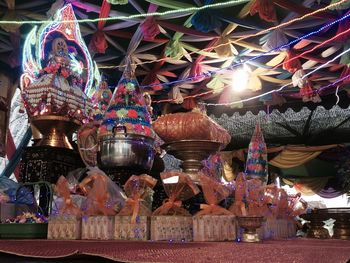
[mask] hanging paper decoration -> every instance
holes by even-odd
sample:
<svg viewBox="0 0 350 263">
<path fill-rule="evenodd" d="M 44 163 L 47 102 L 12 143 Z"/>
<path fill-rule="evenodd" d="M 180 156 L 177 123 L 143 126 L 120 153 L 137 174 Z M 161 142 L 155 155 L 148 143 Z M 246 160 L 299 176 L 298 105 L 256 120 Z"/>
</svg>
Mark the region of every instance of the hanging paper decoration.
<svg viewBox="0 0 350 263">
<path fill-rule="evenodd" d="M 206 9 L 197 11 L 192 17 L 191 22 L 195 29 L 201 32 L 207 33 L 208 32 L 212 31 L 217 28 L 221 27 L 222 24 L 218 17 L 215 15 L 214 10 L 208 8 Z M 213 0 L 205 0 L 203 5 L 207 5 L 212 4 Z"/>
<path fill-rule="evenodd" d="M 322 101 L 316 90 L 313 90 L 312 84 L 311 81 L 308 80 L 306 84 L 301 88 L 299 93 L 302 98 L 303 102 L 307 102 L 311 101 L 315 103 L 319 103 Z"/>
<path fill-rule="evenodd" d="M 178 60 L 180 59 L 185 55 L 186 51 L 183 46 L 182 42 L 177 38 L 173 38 L 175 39 L 170 40 L 167 46 L 166 45 L 165 54 L 166 56 L 172 58 L 176 60 Z"/>
<path fill-rule="evenodd" d="M 217 53 L 219 57 L 231 57 L 234 55 L 238 55 L 238 52 L 230 42 L 230 38 L 227 34 L 226 36 L 220 36 L 220 37 L 215 45 L 216 46 L 214 49 L 216 53 Z"/>
<path fill-rule="evenodd" d="M 179 86 L 174 86 L 172 90 L 169 95 L 170 99 L 173 99 L 173 102 L 177 104 L 182 104 L 184 101 L 184 99 L 181 93 Z"/>
<path fill-rule="evenodd" d="M 154 138 L 155 134 L 151 126 L 151 117 L 147 109 L 147 106 L 144 99 L 142 90 L 141 89 L 134 74 L 134 70 L 131 65 L 131 62 L 128 60 L 126 68 L 121 79 L 116 87 L 109 105 L 99 129 L 99 137 L 111 135 L 115 132 L 115 129 L 121 126 L 126 128 L 125 132 L 128 134 L 135 134 L 142 135 Z"/>
<path fill-rule="evenodd" d="M 298 87 L 301 88 L 307 84 L 307 80 L 308 79 L 304 78 L 305 73 L 303 69 L 300 69 L 296 71 L 292 77 L 292 82 L 294 87 Z"/>
<path fill-rule="evenodd" d="M 288 44 L 288 39 L 285 34 L 281 29 L 277 29 L 275 30 L 269 34 L 268 39 L 264 45 L 262 46 L 264 50 L 268 51 L 271 50 L 275 50 L 279 48 L 281 46 Z"/>
<path fill-rule="evenodd" d="M 350 83 L 350 70 L 349 66 L 345 66 L 341 74 L 340 79 L 343 79 L 342 83 L 345 85 Z"/>
<path fill-rule="evenodd" d="M 154 40 L 155 38 L 160 32 L 159 26 L 156 21 L 154 17 L 147 17 L 144 22 L 140 24 L 140 27 L 143 34 L 145 40 Z"/>
<path fill-rule="evenodd" d="M 205 77 L 203 75 L 203 71 L 201 63 L 196 60 L 192 65 L 191 69 L 190 70 L 190 77 L 196 77 L 192 79 L 193 82 L 197 82 L 202 81 Z"/>
<path fill-rule="evenodd" d="M 313 101 L 311 102 L 317 103 L 321 102 L 321 99 L 317 92 L 318 91 L 313 90 L 313 87 L 311 81 L 306 77 L 305 76 L 305 72 L 302 70 L 304 69 L 300 69 L 296 71 L 292 77 L 293 86 L 301 88 L 300 89 L 299 94 L 303 101 L 304 102 Z"/>
<path fill-rule="evenodd" d="M 348 1 L 346 1 L 334 7 L 330 8 L 332 10 L 344 10 L 350 8 L 350 2 Z M 332 0 L 330 4 L 332 4 L 340 2 L 342 0 Z"/>
<path fill-rule="evenodd" d="M 211 89 L 215 92 L 213 93 L 220 93 L 224 88 L 226 84 L 220 75 L 216 75 L 206 84 L 207 88 Z"/>
<path fill-rule="evenodd" d="M 96 53 L 100 53 L 104 54 L 106 49 L 108 48 L 108 44 L 103 31 L 99 30 L 92 35 L 92 38 L 89 45 L 89 49 L 94 52 Z"/>
<path fill-rule="evenodd" d="M 290 73 L 294 73 L 298 70 L 302 69 L 301 63 L 299 59 L 294 57 L 296 56 L 295 55 L 293 51 L 288 49 L 287 54 L 283 63 L 283 69 L 284 69 L 290 72 Z"/>
<path fill-rule="evenodd" d="M 246 165 L 245 172 L 248 178 L 259 178 L 264 181 L 267 181 L 268 173 L 267 149 L 259 122 L 257 123 L 249 145 Z"/>
<path fill-rule="evenodd" d="M 258 13 L 260 18 L 268 22 L 277 22 L 277 18 L 276 11 L 274 4 L 275 3 L 271 0 L 254 0 L 254 1 L 250 8 L 250 15 L 254 15 L 257 13 Z"/>
</svg>

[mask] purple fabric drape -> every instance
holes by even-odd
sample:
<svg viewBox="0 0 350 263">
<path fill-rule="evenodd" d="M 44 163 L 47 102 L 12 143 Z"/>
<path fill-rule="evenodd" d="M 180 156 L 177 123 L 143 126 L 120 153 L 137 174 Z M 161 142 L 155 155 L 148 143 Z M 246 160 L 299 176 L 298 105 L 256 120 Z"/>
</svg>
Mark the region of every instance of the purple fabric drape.
<svg viewBox="0 0 350 263">
<path fill-rule="evenodd" d="M 350 176 L 348 175 L 347 160 L 346 160 L 350 154 L 350 147 L 339 147 L 330 149 L 321 153 L 318 158 L 325 161 L 333 162 L 337 169 L 337 173 L 334 177 L 330 178 L 325 187 L 321 191 L 316 194 L 324 198 L 334 198 L 339 196 L 345 193 L 346 189 L 343 188 L 347 186 L 346 177 Z"/>
</svg>

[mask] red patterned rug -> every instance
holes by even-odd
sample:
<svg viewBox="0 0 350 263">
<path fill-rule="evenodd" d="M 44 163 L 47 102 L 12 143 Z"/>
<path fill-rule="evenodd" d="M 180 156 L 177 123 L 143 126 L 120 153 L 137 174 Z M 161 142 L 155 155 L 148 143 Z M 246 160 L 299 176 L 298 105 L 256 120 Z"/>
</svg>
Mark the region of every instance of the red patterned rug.
<svg viewBox="0 0 350 263">
<path fill-rule="evenodd" d="M 331 240 L 294 239 L 292 240 L 270 241 L 254 244 L 231 242 L 197 242 L 181 243 L 159 242 L 101 241 L 89 241 L 85 240 L 71 241 L 35 240 L 0 240 L 0 252 L 21 256 L 29 257 L 50 258 L 63 258 L 75 255 L 92 255 L 110 259 L 122 262 L 231 262 L 249 263 L 254 262 L 276 262 L 290 263 L 288 262 L 309 263 L 315 262 L 322 263 L 347 263 L 350 259 L 350 241 Z"/>
</svg>

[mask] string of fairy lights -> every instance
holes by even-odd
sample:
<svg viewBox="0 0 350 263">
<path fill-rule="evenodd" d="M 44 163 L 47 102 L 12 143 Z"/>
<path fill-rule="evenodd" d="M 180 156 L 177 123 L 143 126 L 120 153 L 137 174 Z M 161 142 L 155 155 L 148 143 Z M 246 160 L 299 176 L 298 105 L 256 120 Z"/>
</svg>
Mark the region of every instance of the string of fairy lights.
<svg viewBox="0 0 350 263">
<path fill-rule="evenodd" d="M 81 23 L 94 23 L 102 21 L 104 22 L 122 20 L 131 20 L 139 18 L 155 17 L 159 17 L 173 14 L 184 13 L 190 13 L 212 8 L 222 8 L 230 6 L 235 5 L 243 4 L 248 2 L 251 0 L 229 0 L 229 1 L 217 3 L 202 5 L 204 6 L 182 8 L 164 11 L 165 12 L 155 12 L 135 14 L 126 16 L 117 16 L 101 18 L 89 19 L 67 20 L 61 22 L 64 23 L 70 23 L 74 22 Z M 52 20 L 40 20 L 42 21 L 32 20 L 19 21 L 11 20 L 0 20 L 0 25 L 8 25 L 6 24 L 19 25 L 29 24 L 34 25 L 43 24 L 47 24 L 52 22 Z M 342 3 L 348 0 L 342 0 L 338 3 Z"/>
<path fill-rule="evenodd" d="M 197 51 L 193 51 L 188 53 L 188 55 L 201 54 L 201 52 L 214 49 L 232 44 L 238 43 L 239 42 L 250 38 L 259 36 L 269 32 L 273 30 L 282 29 L 280 28 L 286 27 L 294 23 L 294 22 L 298 22 L 304 20 L 304 19 L 325 11 L 329 9 L 334 8 L 339 5 L 349 0 L 341 0 L 341 1 L 334 3 L 331 4 L 323 8 L 318 9 L 312 12 L 306 14 L 300 17 L 297 17 L 288 21 L 275 26 L 270 27 L 266 29 L 259 31 L 255 33 L 242 36 L 236 36 L 239 38 L 234 40 L 230 40 L 227 42 L 219 44 L 209 47 L 201 49 Z M 155 63 L 157 62 L 161 62 L 168 59 L 169 58 L 165 57 L 163 58 L 157 59 L 136 63 L 131 64 L 135 66 Z M 112 66 L 99 66 L 100 69 L 124 68 L 127 65 L 114 65 Z"/>
<path fill-rule="evenodd" d="M 207 106 L 232 106 L 232 105 L 250 101 L 256 99 L 260 98 L 269 94 L 282 91 L 284 89 L 289 86 L 293 84 L 293 82 L 292 81 L 276 89 L 272 90 L 249 98 L 235 101 L 228 103 L 201 103 Z M 326 63 L 322 64 L 306 74 L 301 77 L 301 80 L 303 80 L 312 74 L 321 69 L 325 67 L 339 58 L 350 51 L 350 47 L 333 58 L 327 61 Z M 326 87 L 322 87 L 323 89 Z"/>
<path fill-rule="evenodd" d="M 270 50 L 264 53 L 246 60 L 235 63 L 227 67 L 207 72 L 200 75 L 192 76 L 168 82 L 147 85 L 141 86 L 144 88 L 151 88 L 157 86 L 170 86 L 179 84 L 185 82 L 190 82 L 199 78 L 208 78 L 227 70 L 233 70 L 234 68 L 272 53 L 284 49 L 301 40 L 307 38 L 324 30 L 348 18 L 350 14 L 346 15 L 333 21 L 310 33 L 295 39 L 286 44 Z M 91 19 L 80 19 L 72 21 L 68 20 L 63 21 L 60 23 L 72 23 L 70 22 L 83 23 L 103 21 L 129 20 L 137 18 L 144 18 L 154 16 L 159 17 L 171 14 L 182 13 L 189 13 L 212 8 L 222 8 L 228 6 L 242 4 L 250 1 L 248 0 L 232 0 L 222 3 L 208 4 L 202 6 L 171 10 L 168 10 L 164 12 L 156 12 L 141 14 L 137 14 L 126 16 L 111 17 Z M 256 33 L 238 37 L 238 39 L 232 40 L 221 44 L 188 53 L 191 55 L 212 49 L 236 43 L 249 38 L 261 35 L 272 30 L 279 29 L 301 20 L 332 8 L 333 9 L 349 0 L 342 0 L 319 9 L 281 24 L 263 30 Z M 292 83 L 289 83 L 277 89 L 249 98 L 224 104 L 204 103 L 206 105 L 231 105 L 259 98 L 268 94 L 281 91 Z M 14 21 L 5 20 L 0 21 L 0 25 L 13 24 L 17 25 L 30 24 L 42 24 L 51 23 L 53 20 L 35 21 Z M 297 56 L 290 59 L 290 61 L 294 60 L 326 44 L 340 36 L 348 33 L 350 29 L 349 29 L 341 33 L 326 41 L 321 43 L 310 50 L 305 51 Z M 349 51 L 348 49 L 302 77 L 305 78 L 311 74 L 332 62 Z M 209 91 L 185 97 L 184 99 L 200 97 L 214 92 L 212 91 Z M 133 64 L 136 65 L 159 62 L 167 59 L 166 56 L 165 58 L 157 59 Z M 112 68 L 123 67 L 126 65 L 122 65 L 118 66 L 101 66 L 98 68 Z M 159 103 L 173 100 L 162 100 L 154 102 Z M 278 65 L 272 68 L 272 70 L 281 65 L 283 63 L 279 63 Z"/>
<path fill-rule="evenodd" d="M 275 52 L 278 51 L 289 48 L 292 45 L 302 40 L 310 37 L 321 32 L 326 29 L 350 17 L 350 13 L 349 13 L 338 19 L 321 27 L 317 30 L 311 32 L 295 39 L 287 43 L 274 48 L 256 56 L 250 58 L 244 61 L 241 61 L 233 64 L 227 67 L 212 71 L 198 75 L 184 78 L 175 80 L 173 81 L 147 85 L 141 86 L 144 88 L 148 88 L 156 86 L 168 85 L 175 85 L 184 82 L 193 81 L 198 78 L 206 78 L 210 77 L 215 74 L 217 74 L 223 71 L 226 71 L 234 69 L 234 68 L 244 64 L 248 62 L 256 60 L 262 57 Z"/>
</svg>

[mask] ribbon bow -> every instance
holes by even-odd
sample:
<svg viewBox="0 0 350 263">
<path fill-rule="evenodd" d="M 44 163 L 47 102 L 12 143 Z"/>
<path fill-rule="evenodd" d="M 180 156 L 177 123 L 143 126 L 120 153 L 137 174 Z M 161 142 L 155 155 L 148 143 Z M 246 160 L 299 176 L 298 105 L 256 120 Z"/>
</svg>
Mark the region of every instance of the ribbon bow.
<svg viewBox="0 0 350 263">
<path fill-rule="evenodd" d="M 200 207 L 201 211 L 199 211 L 196 215 L 196 216 L 207 215 L 232 215 L 232 213 L 228 210 L 215 204 L 200 204 Z"/>
</svg>

